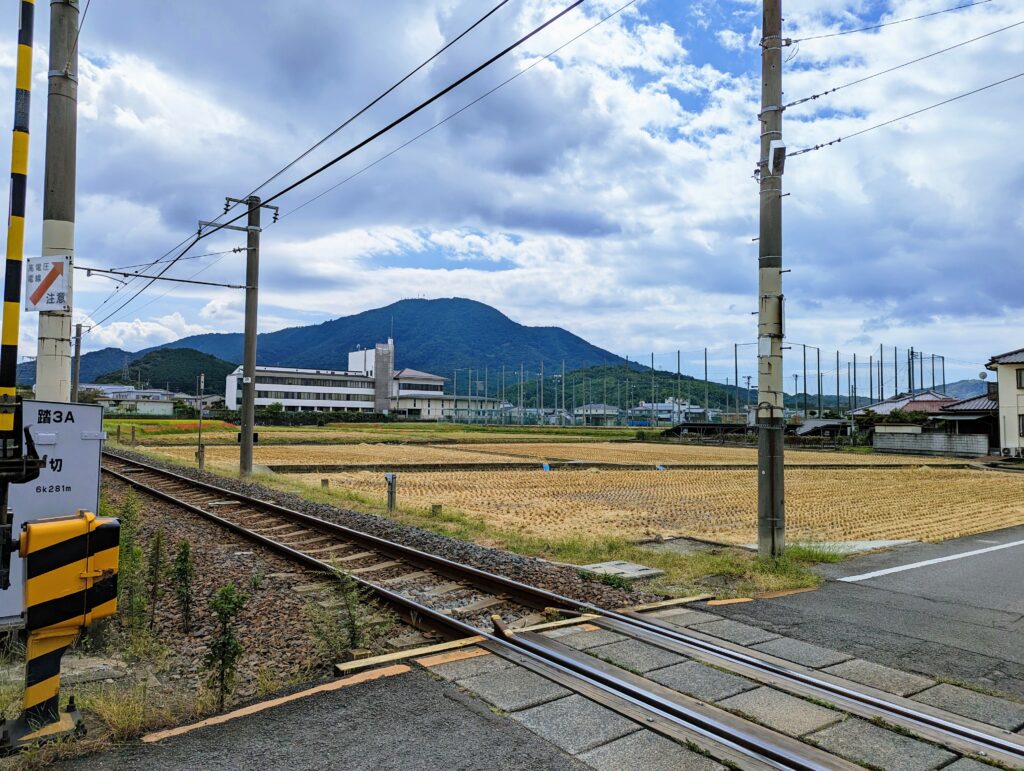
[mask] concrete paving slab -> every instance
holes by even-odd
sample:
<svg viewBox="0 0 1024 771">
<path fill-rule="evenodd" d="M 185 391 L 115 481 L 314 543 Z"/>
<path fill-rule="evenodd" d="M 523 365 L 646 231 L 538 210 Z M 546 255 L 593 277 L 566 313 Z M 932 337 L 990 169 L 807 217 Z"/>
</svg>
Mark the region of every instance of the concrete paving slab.
<svg viewBox="0 0 1024 771">
<path fill-rule="evenodd" d="M 643 614 L 654 617 L 677 626 L 686 627 L 696 624 L 722 620 L 722 617 L 714 614 L 696 610 L 690 610 L 683 608 L 679 608 Z"/>
<path fill-rule="evenodd" d="M 573 695 L 516 713 L 511 717 L 538 735 L 574 755 L 607 743 L 642 729 L 638 724 L 578 694 Z"/>
<path fill-rule="evenodd" d="M 837 664 L 852 659 L 851 655 L 803 641 L 790 638 L 782 637 L 765 643 L 755 644 L 753 648 L 762 652 L 809 667 L 818 668 Z"/>
<path fill-rule="evenodd" d="M 651 731 L 642 730 L 581 754 L 577 757 L 598 771 L 724 771 L 725 767 L 711 759 L 691 751 L 668 739 Z"/>
<path fill-rule="evenodd" d="M 458 685 L 476 694 L 500 709 L 511 712 L 525 709 L 569 695 L 570 691 L 539 675 L 519 667 L 514 667 L 457 681 Z"/>
<path fill-rule="evenodd" d="M 956 758 L 955 754 L 935 746 L 885 729 L 862 720 L 852 718 L 805 737 L 809 741 L 828 751 L 852 761 L 891 771 L 924 771 L 936 768 Z"/>
<path fill-rule="evenodd" d="M 512 668 L 517 665 L 494 654 L 488 653 L 487 655 L 472 657 L 427 667 L 432 672 L 447 680 L 455 681 Z"/>
<path fill-rule="evenodd" d="M 1024 726 L 1024 705 L 1016 702 L 945 683 L 940 684 L 917 694 L 912 698 L 917 701 L 992 725 L 1009 730 L 1015 730 Z"/>
<path fill-rule="evenodd" d="M 616 560 L 584 565 L 580 567 L 590 572 L 605 575 L 612 575 L 631 580 L 642 580 L 656 577 L 664 574 L 663 570 L 623 560 Z"/>
<path fill-rule="evenodd" d="M 634 672 L 643 673 L 685 661 L 685 657 L 667 650 L 640 641 L 627 639 L 619 642 L 587 649 L 586 653 L 598 657 Z"/>
<path fill-rule="evenodd" d="M 644 676 L 653 681 L 706 702 L 715 702 L 757 687 L 757 683 L 694 661 L 686 661 L 675 665 L 649 672 Z"/>
<path fill-rule="evenodd" d="M 718 706 L 738 713 L 773 729 L 789 735 L 800 736 L 820 729 L 843 718 L 843 714 L 767 687 L 761 687 L 729 698 L 719 702 Z"/>
<path fill-rule="evenodd" d="M 901 671 L 861 659 L 851 659 L 851 660 L 823 668 L 822 671 L 861 684 L 870 686 L 894 694 L 904 696 L 919 692 L 935 684 L 932 680 L 923 676 Z"/>
<path fill-rule="evenodd" d="M 593 647 L 630 639 L 625 636 L 608 630 L 600 629 L 599 630 L 590 632 L 578 632 L 558 638 L 559 642 L 579 650 L 586 650 Z"/>
<path fill-rule="evenodd" d="M 740 622 L 729 620 L 721 620 L 712 622 L 691 625 L 692 629 L 742 645 L 752 645 L 769 641 L 780 637 L 780 635 Z"/>
</svg>

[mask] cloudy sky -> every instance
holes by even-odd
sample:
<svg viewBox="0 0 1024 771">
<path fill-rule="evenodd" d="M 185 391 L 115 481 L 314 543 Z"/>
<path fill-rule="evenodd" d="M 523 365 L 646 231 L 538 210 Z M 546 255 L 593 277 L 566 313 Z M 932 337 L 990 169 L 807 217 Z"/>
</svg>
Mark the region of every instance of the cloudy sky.
<svg viewBox="0 0 1024 771">
<path fill-rule="evenodd" d="M 752 175 L 758 152 L 760 4 L 746 0 L 640 0 L 457 116 L 301 209 L 294 211 L 578 35 L 626 0 L 589 0 L 536 38 L 394 131 L 278 201 L 285 216 L 262 234 L 261 330 L 317 322 L 413 297 L 467 296 L 493 305 L 523 324 L 563 326 L 610 350 L 674 367 L 677 349 L 692 370 L 703 346 L 712 347 L 713 370 L 731 371 L 732 344 L 755 338 L 757 191 Z M 80 266 L 129 266 L 153 261 L 222 211 L 224 195 L 243 196 L 494 6 L 496 0 L 388 0 L 337 2 L 238 0 L 115 3 L 93 0 L 81 34 L 77 259 Z M 789 341 L 865 357 L 881 344 L 945 354 L 950 378 L 975 374 L 987 356 L 1024 345 L 1024 160 L 1018 129 L 1024 119 L 1024 78 L 787 163 L 783 228 Z M 854 132 L 1024 70 L 1024 25 L 786 111 L 783 128 L 790 151 Z M 805 41 L 786 50 L 786 100 L 799 99 L 1023 20 L 1024 12 L 1013 0 L 995 1 L 865 33 Z M 482 61 L 567 4 L 545 0 L 510 0 L 484 24 L 262 192 L 264 197 L 358 141 Z M 158 284 L 86 336 L 86 351 L 112 345 L 134 350 L 197 332 L 241 330 L 242 296 L 237 290 Z M 797 39 L 958 6 L 953 0 L 789 0 L 783 34 Z M 27 254 L 39 250 L 49 5 L 40 2 L 37 22 Z M 77 274 L 75 321 L 99 322 L 131 295 L 110 280 Z M 182 260 L 166 275 L 241 283 L 245 255 L 230 253 Z M 9 6 L 0 31 L 0 92 L 13 97 L 16 12 Z M 243 244 L 243 234 L 222 232 L 201 242 L 189 256 L 221 252 Z M 35 318 L 27 317 L 22 351 L 34 352 Z"/>
</svg>

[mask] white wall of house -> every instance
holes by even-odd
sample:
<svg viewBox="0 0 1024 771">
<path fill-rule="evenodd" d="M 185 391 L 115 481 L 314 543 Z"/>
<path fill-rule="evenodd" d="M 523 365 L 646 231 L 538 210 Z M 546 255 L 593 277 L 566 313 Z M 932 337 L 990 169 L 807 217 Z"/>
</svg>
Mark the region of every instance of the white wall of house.
<svg viewBox="0 0 1024 771">
<path fill-rule="evenodd" d="M 1012 451 L 1024 449 L 1024 398 L 1024 362 L 1014 364 L 1000 364 L 996 366 L 998 383 L 999 422 L 1001 441 L 1001 448 Z"/>
</svg>

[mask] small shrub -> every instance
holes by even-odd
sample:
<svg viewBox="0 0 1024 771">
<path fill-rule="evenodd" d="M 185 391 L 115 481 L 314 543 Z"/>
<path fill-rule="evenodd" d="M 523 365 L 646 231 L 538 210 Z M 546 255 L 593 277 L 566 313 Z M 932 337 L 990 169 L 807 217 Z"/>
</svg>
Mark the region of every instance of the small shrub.
<svg viewBox="0 0 1024 771">
<path fill-rule="evenodd" d="M 193 599 L 193 592 L 194 564 L 191 554 L 190 544 L 186 539 L 178 543 L 171 572 L 175 596 L 181 615 L 183 632 L 187 633 L 191 632 L 191 615 Z"/>
<path fill-rule="evenodd" d="M 248 597 L 243 593 L 239 592 L 232 581 L 217 590 L 210 602 L 210 607 L 217 619 L 219 627 L 216 635 L 209 644 L 209 650 L 204 659 L 204 665 L 210 672 L 209 683 L 215 690 L 217 696 L 218 710 L 223 711 L 227 694 L 233 687 L 238 661 L 244 651 L 235 633 L 233 622 L 246 603 Z"/>
<path fill-rule="evenodd" d="M 154 707 L 148 703 L 147 687 L 143 683 L 126 690 L 122 688 L 112 688 L 106 689 L 90 697 L 88 701 L 89 710 L 99 718 L 110 732 L 113 742 L 122 742 L 136 737 L 148 730 L 164 725 L 171 722 L 171 714 L 166 710 Z"/>
</svg>

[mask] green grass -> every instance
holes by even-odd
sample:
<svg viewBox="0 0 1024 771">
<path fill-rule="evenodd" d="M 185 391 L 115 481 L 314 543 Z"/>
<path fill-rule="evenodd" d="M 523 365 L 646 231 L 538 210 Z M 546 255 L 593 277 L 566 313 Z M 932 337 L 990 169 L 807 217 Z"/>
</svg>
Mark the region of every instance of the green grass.
<svg viewBox="0 0 1024 771">
<path fill-rule="evenodd" d="M 847 555 L 835 547 L 825 544 L 817 544 L 809 542 L 794 542 L 787 545 L 785 550 L 786 556 L 793 560 L 808 563 L 836 563 L 844 560 Z"/>
</svg>

